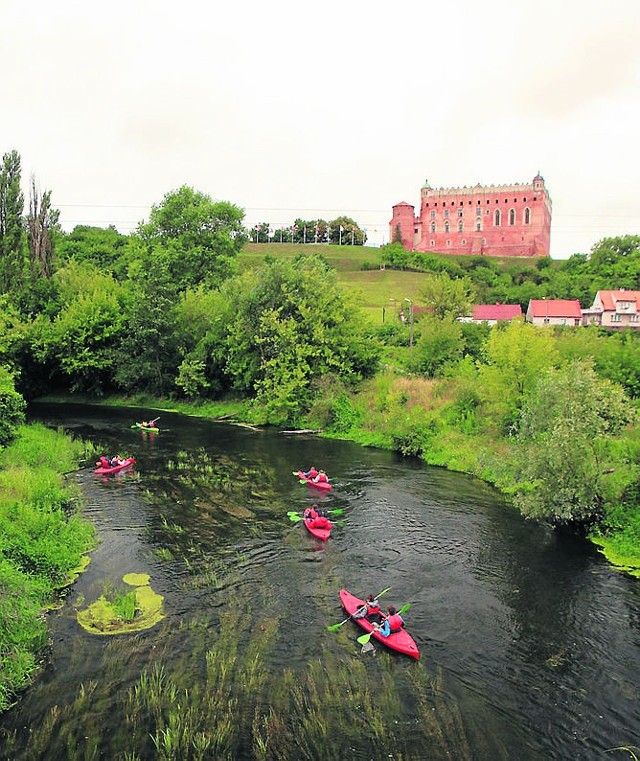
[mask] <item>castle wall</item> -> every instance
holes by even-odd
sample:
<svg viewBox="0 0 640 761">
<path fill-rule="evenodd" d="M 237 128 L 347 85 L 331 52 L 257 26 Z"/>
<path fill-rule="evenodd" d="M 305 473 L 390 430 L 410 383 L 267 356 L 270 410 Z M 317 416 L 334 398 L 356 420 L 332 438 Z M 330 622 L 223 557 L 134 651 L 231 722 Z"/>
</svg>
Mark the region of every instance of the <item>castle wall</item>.
<svg viewBox="0 0 640 761">
<path fill-rule="evenodd" d="M 390 224 L 390 240 L 396 239 L 399 231 L 403 246 L 408 250 L 465 255 L 540 257 L 549 256 L 551 215 L 551 202 L 542 177 L 538 174 L 530 184 L 431 189 L 427 184 L 422 189 L 419 215 L 414 215 L 412 206 L 404 203 L 393 206 L 393 217 Z"/>
</svg>

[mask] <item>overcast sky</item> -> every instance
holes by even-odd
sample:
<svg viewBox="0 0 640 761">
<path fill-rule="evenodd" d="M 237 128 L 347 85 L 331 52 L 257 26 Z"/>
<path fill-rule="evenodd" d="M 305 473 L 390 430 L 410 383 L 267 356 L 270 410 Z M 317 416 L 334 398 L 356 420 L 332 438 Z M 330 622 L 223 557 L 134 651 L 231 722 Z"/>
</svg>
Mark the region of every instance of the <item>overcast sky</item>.
<svg viewBox="0 0 640 761">
<path fill-rule="evenodd" d="M 0 0 L 0 154 L 15 149 L 21 156 L 25 196 L 31 174 L 42 192 L 49 189 L 65 230 L 79 223 L 115 226 L 128 234 L 166 194 L 184 184 L 245 209 L 247 223 L 289 224 L 296 218 L 351 216 L 379 243 L 387 239 L 392 205 L 402 200 L 419 206 L 419 191 L 426 178 L 433 187 L 528 182 L 541 171 L 553 202 L 551 256 L 556 259 L 587 251 L 603 236 L 640 232 L 640 0 L 545 0 L 483 0 L 379 2 L 375 0 L 236 2 L 141 0 L 25 2 Z"/>
</svg>

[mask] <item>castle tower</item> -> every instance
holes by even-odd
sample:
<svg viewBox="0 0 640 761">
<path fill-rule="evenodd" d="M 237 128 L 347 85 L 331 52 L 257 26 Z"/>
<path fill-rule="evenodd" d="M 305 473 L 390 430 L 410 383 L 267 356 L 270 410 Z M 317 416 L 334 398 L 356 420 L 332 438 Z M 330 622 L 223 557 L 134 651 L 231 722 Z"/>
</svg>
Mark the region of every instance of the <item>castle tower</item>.
<svg viewBox="0 0 640 761">
<path fill-rule="evenodd" d="M 403 248 L 409 250 L 413 250 L 416 225 L 418 221 L 415 216 L 415 211 L 414 206 L 405 202 L 402 202 L 392 207 L 392 218 L 389 229 L 389 239 L 391 243 L 401 241 Z"/>
</svg>

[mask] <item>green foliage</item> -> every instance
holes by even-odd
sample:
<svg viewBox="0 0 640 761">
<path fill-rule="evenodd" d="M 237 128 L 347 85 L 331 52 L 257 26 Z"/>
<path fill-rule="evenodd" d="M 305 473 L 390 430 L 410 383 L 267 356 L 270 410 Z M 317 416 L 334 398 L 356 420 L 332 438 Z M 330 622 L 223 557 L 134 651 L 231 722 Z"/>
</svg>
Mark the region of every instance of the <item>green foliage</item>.
<svg viewBox="0 0 640 761">
<path fill-rule="evenodd" d="M 0 710 L 7 708 L 13 695 L 28 684 L 38 666 L 38 658 L 47 644 L 47 632 L 41 610 L 56 588 L 65 583 L 70 572 L 79 566 L 82 553 L 89 548 L 93 540 L 93 530 L 90 524 L 81 522 L 76 516 L 69 517 L 72 493 L 63 483 L 60 473 L 75 466 L 84 451 L 83 445 L 40 425 L 21 427 L 14 442 L 0 453 L 0 597 Z"/>
<path fill-rule="evenodd" d="M 542 372 L 558 363 L 558 354 L 552 333 L 519 321 L 513 321 L 507 325 L 497 325 L 491 332 L 485 347 L 485 362 L 479 366 L 478 383 L 483 400 L 484 416 L 488 424 L 497 426 L 498 431 L 509 432 L 517 422 L 518 413 L 525 395 L 532 389 Z"/>
<path fill-rule="evenodd" d="M 24 399 L 15 389 L 13 377 L 11 373 L 5 368 L 0 365 L 0 447 L 8 444 L 14 437 L 18 428 L 24 421 L 25 405 Z"/>
<path fill-rule="evenodd" d="M 420 322 L 420 337 L 416 344 L 411 365 L 413 370 L 429 377 L 434 377 L 440 374 L 446 365 L 457 363 L 462 357 L 464 342 L 462 327 L 460 323 L 454 319 L 450 318 L 439 319 L 435 317 L 427 317 Z"/>
<path fill-rule="evenodd" d="M 56 276 L 63 302 L 61 309 L 51 321 L 43 316 L 33 324 L 31 331 L 34 356 L 52 377 L 60 376 L 65 379 L 72 391 L 87 391 L 100 394 L 110 385 L 114 372 L 113 348 L 118 345 L 125 326 L 123 310 L 124 291 L 109 275 L 98 274 L 87 264 L 72 264 L 67 269 L 59 271 Z"/>
<path fill-rule="evenodd" d="M 460 317 L 468 314 L 475 299 L 475 293 L 471 282 L 466 278 L 453 278 L 448 274 L 444 272 L 440 274 L 430 276 L 424 283 L 422 289 L 422 299 L 429 310 L 439 319 Z"/>
<path fill-rule="evenodd" d="M 120 234 L 114 226 L 103 228 L 85 225 L 78 225 L 70 233 L 62 235 L 57 245 L 56 253 L 59 259 L 65 263 L 72 259 L 77 262 L 88 262 L 97 270 L 104 273 L 122 274 L 126 263 L 129 240 L 128 236 Z"/>
<path fill-rule="evenodd" d="M 621 500 L 620 480 L 609 478 L 610 473 L 622 469 L 629 469 L 633 466 L 615 454 L 611 444 L 633 418 L 633 412 L 620 387 L 598 378 L 591 363 L 585 360 L 576 360 L 561 369 L 549 369 L 538 380 L 523 406 L 518 437 L 525 446 L 519 467 L 521 481 L 526 483 L 514 497 L 523 514 L 557 524 L 568 523 L 588 526 L 602 519 L 607 505 Z"/>
<path fill-rule="evenodd" d="M 217 285 L 232 274 L 237 255 L 244 242 L 242 222 L 244 214 L 240 208 L 228 202 L 214 202 L 210 197 L 187 186 L 182 186 L 178 190 L 167 193 L 161 203 L 152 207 L 149 222 L 139 226 L 138 235 L 143 243 L 142 256 L 146 275 L 159 268 L 165 272 L 168 278 L 180 291 L 206 281 Z"/>
<path fill-rule="evenodd" d="M 21 162 L 19 154 L 14 150 L 3 155 L 2 164 L 0 168 L 0 293 L 13 292 L 20 288 L 26 272 L 27 254 L 26 235 L 23 224 L 24 197 L 20 187 L 21 181 Z"/>
<path fill-rule="evenodd" d="M 292 421 L 310 404 L 313 379 L 330 373 L 353 382 L 372 373 L 377 363 L 377 347 L 368 340 L 355 309 L 346 301 L 337 284 L 335 275 L 320 258 L 312 256 L 291 263 L 280 260 L 267 260 L 263 269 L 245 274 L 225 287 L 223 292 L 232 306 L 226 342 L 227 354 L 226 369 L 236 389 L 255 393 L 259 404 L 265 409 L 270 422 Z"/>
</svg>

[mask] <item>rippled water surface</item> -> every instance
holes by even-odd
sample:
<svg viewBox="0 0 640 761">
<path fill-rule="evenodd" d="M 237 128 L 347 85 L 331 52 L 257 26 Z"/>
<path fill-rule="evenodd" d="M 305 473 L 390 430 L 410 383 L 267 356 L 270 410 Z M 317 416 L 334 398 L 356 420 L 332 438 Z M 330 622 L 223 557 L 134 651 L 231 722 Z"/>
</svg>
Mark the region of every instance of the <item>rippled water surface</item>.
<svg viewBox="0 0 640 761">
<path fill-rule="evenodd" d="M 199 706 L 216 684 L 227 684 L 224 666 L 228 646 L 237 678 L 217 699 L 224 700 L 233 736 L 231 756 L 208 746 L 201 758 L 370 758 L 571 759 L 630 758 L 628 748 L 640 745 L 640 595 L 638 582 L 613 571 L 590 545 L 521 520 L 492 489 L 470 478 L 352 444 L 213 423 L 162 412 L 157 437 L 128 427 L 149 412 L 65 405 L 35 405 L 31 416 L 93 441 L 102 452 L 134 455 L 136 468 L 105 479 L 94 476 L 92 461 L 76 477 L 84 495 L 84 515 L 96 525 L 98 540 L 89 568 L 68 593 L 63 608 L 49 616 L 52 641 L 49 663 L 38 680 L 0 722 L 1 758 L 171 758 L 158 746 L 171 722 L 148 707 L 133 718 L 136 686 L 156 668 L 178 687 L 174 710 L 211 729 Z M 131 572 L 150 574 L 152 588 L 164 597 L 165 619 L 148 632 L 111 637 L 90 635 L 77 624 L 75 613 Z M 361 632 L 351 621 L 334 634 L 325 627 L 344 618 L 337 595 L 342 586 L 361 596 L 390 587 L 386 604 L 412 604 L 404 619 L 422 652 L 420 663 L 391 653 L 377 643 L 373 653 L 363 653 L 355 640 Z M 287 511 L 302 509 L 314 500 L 345 512 L 326 545 L 287 519 Z M 291 470 L 312 465 L 326 468 L 335 486 L 331 495 L 318 495 L 296 481 Z M 319 716 L 327 724 L 325 741 L 314 722 Z M 242 671 L 239 658 L 253 659 L 250 671 Z"/>
</svg>

